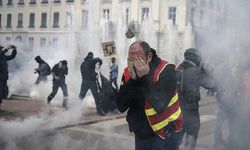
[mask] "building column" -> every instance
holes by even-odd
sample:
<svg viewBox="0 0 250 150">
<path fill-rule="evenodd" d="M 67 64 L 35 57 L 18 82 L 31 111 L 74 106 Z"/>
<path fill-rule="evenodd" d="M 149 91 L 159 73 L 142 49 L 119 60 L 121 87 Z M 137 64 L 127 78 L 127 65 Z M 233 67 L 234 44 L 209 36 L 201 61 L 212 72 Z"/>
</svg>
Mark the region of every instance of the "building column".
<svg viewBox="0 0 250 150">
<path fill-rule="evenodd" d="M 118 10 L 121 10 L 119 8 L 119 4 L 118 0 L 112 0 L 112 11 L 111 20 L 113 23 L 117 23 L 117 18 L 118 18 L 120 14 Z"/>
<path fill-rule="evenodd" d="M 131 18 L 130 22 L 134 22 L 138 23 L 139 21 L 139 0 L 132 0 L 131 3 L 131 13 L 130 13 L 131 15 L 130 20 Z"/>
</svg>

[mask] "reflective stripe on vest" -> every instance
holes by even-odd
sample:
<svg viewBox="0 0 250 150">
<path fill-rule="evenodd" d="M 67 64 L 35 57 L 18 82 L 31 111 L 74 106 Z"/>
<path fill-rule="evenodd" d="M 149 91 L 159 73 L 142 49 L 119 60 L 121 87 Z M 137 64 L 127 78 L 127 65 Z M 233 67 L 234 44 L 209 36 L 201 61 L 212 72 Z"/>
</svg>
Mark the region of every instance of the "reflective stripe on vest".
<svg viewBox="0 0 250 150">
<path fill-rule="evenodd" d="M 145 102 L 145 107 L 144 105 L 146 115 L 150 125 L 153 131 L 162 138 L 164 139 L 166 138 L 164 129 L 171 121 L 175 126 L 176 132 L 180 131 L 183 127 L 182 122 L 183 119 L 182 116 L 179 102 L 178 97 L 177 91 L 176 90 L 174 94 L 173 92 L 173 96 L 170 101 L 167 107 L 163 113 L 159 114 L 158 114 L 149 102 L 147 99 Z M 155 85 L 159 79 L 160 74 L 169 63 L 165 61 L 162 60 L 158 66 L 156 68 L 153 75 L 152 80 L 152 81 Z M 128 68 L 127 68 L 124 70 L 125 82 L 129 80 L 130 78 L 129 71 L 128 73 Z"/>
</svg>

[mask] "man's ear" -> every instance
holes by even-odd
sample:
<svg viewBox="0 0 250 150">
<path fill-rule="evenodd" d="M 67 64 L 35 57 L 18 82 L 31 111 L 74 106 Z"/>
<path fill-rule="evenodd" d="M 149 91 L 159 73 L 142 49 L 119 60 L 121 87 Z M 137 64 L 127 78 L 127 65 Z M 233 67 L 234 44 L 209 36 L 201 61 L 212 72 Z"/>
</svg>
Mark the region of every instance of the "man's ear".
<svg viewBox="0 0 250 150">
<path fill-rule="evenodd" d="M 151 62 L 151 61 L 153 57 L 153 53 L 151 52 L 149 52 L 147 56 L 147 59 L 148 63 Z"/>
</svg>

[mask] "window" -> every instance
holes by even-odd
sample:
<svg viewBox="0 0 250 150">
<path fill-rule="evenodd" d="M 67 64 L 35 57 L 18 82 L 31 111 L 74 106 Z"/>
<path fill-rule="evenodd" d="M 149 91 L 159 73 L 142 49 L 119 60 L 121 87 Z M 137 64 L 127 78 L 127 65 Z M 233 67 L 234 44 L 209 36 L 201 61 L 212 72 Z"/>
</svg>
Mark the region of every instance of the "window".
<svg viewBox="0 0 250 150">
<path fill-rule="evenodd" d="M 43 4 L 47 4 L 48 2 L 48 0 L 42 0 L 41 3 Z"/>
<path fill-rule="evenodd" d="M 60 3 L 62 1 L 58 0 L 54 0 L 54 3 Z"/>
<path fill-rule="evenodd" d="M 30 0 L 30 4 L 36 4 L 36 0 Z"/>
<path fill-rule="evenodd" d="M 2 15 L 0 13 L 0 29 L 2 26 Z"/>
<path fill-rule="evenodd" d="M 74 2 L 74 0 L 66 0 L 66 2 Z"/>
<path fill-rule="evenodd" d="M 40 47 L 45 47 L 46 43 L 46 38 L 41 38 L 40 41 Z"/>
<path fill-rule="evenodd" d="M 18 17 L 17 28 L 22 28 L 23 26 L 23 14 L 22 13 L 18 13 Z"/>
<path fill-rule="evenodd" d="M 86 10 L 82 10 L 82 27 L 87 27 L 88 23 L 88 11 Z"/>
<path fill-rule="evenodd" d="M 169 7 L 168 12 L 169 16 L 168 14 L 169 17 L 168 18 L 170 21 L 171 19 L 174 26 L 176 23 L 176 7 Z"/>
<path fill-rule="evenodd" d="M 59 12 L 54 12 L 53 19 L 53 26 L 54 28 L 58 28 L 59 26 Z"/>
<path fill-rule="evenodd" d="M 41 26 L 39 27 L 44 28 L 48 27 L 46 26 L 47 22 L 47 14 L 46 13 L 42 13 L 41 16 Z"/>
<path fill-rule="evenodd" d="M 2 5 L 2 0 L 0 0 L 0 5 Z"/>
<path fill-rule="evenodd" d="M 13 5 L 13 0 L 8 0 L 7 6 L 8 5 Z"/>
<path fill-rule="evenodd" d="M 109 20 L 110 14 L 110 10 L 108 9 L 104 9 L 103 12 L 103 18 L 105 18 Z"/>
<path fill-rule="evenodd" d="M 148 19 L 149 12 L 149 8 L 142 8 L 142 20 L 146 19 L 147 17 Z"/>
<path fill-rule="evenodd" d="M 19 0 L 18 5 L 24 5 L 24 0 Z"/>
<path fill-rule="evenodd" d="M 6 43 L 9 43 L 11 41 L 11 37 L 6 37 Z"/>
<path fill-rule="evenodd" d="M 36 27 L 35 26 L 35 13 L 30 13 L 29 27 L 32 28 Z"/>
<path fill-rule="evenodd" d="M 34 46 L 34 38 L 33 37 L 29 37 L 28 42 L 29 46 L 28 44 L 29 48 L 29 50 L 32 50 Z"/>
<path fill-rule="evenodd" d="M 11 28 L 12 24 L 12 14 L 7 14 L 7 28 Z"/>
</svg>

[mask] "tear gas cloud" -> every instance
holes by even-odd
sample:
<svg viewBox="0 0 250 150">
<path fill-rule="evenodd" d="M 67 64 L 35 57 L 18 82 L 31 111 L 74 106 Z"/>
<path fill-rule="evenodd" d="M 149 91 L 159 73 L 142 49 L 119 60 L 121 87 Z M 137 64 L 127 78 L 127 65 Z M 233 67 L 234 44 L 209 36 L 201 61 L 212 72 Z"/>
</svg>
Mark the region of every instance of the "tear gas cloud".
<svg viewBox="0 0 250 150">
<path fill-rule="evenodd" d="M 73 104 L 78 102 L 78 95 L 80 91 L 81 78 L 80 73 L 80 63 L 75 63 L 73 56 L 68 54 L 68 50 L 61 48 L 50 47 L 41 52 L 25 52 L 18 43 L 14 43 L 17 44 L 18 54 L 15 60 L 9 63 L 10 73 L 10 78 L 8 82 L 11 93 L 26 95 L 32 96 L 35 99 L 46 101 L 47 97 L 52 90 L 51 77 L 48 78 L 48 82 L 35 87 L 34 85 L 37 75 L 34 74 L 34 68 L 38 67 L 34 59 L 35 55 L 40 55 L 51 67 L 63 59 L 69 60 L 69 74 L 66 78 L 66 82 L 68 86 L 69 98 L 71 105 L 67 111 L 58 111 L 50 117 L 45 111 L 37 116 L 30 117 L 23 120 L 18 120 L 10 121 L 0 120 L 0 147 L 3 143 L 7 150 L 14 150 L 18 149 L 22 140 L 26 141 L 27 145 L 26 149 L 32 149 L 36 145 L 40 145 L 39 149 L 80 149 L 84 146 L 84 142 L 89 138 L 75 140 L 64 134 L 55 134 L 50 142 L 43 142 L 45 131 L 51 131 L 56 127 L 65 125 L 69 123 L 71 124 L 80 120 L 85 109 L 81 106 Z M 239 80 L 239 76 L 245 68 L 244 64 L 248 63 L 250 51 L 249 50 L 249 32 L 250 20 L 249 16 L 250 4 L 248 0 L 222 0 L 224 1 L 211 0 L 214 4 L 212 9 L 208 8 L 204 12 L 203 18 L 199 17 L 194 17 L 194 23 L 200 24 L 192 28 L 195 34 L 195 42 L 198 49 L 202 52 L 205 63 L 209 64 L 210 68 L 215 76 L 220 81 L 225 81 L 228 74 L 226 74 L 219 69 L 219 66 L 225 63 L 229 65 L 234 79 Z M 249 121 L 245 122 L 239 119 L 232 120 L 232 128 L 235 129 L 235 139 L 241 139 L 241 144 L 244 148 L 247 144 L 243 139 L 250 139 L 242 136 L 243 131 L 233 124 L 241 123 L 242 125 L 249 124 Z M 227 82 L 218 83 L 226 87 L 225 91 L 231 91 L 235 84 L 230 78 Z M 249 113 L 250 107 L 247 103 L 241 105 L 242 108 L 237 109 L 237 114 Z M 58 93 L 52 102 L 52 106 L 55 103 L 62 103 L 62 94 L 59 88 Z M 226 102 L 234 109 L 238 108 L 237 102 L 241 99 L 235 99 L 233 104 L 229 96 Z M 118 58 L 125 63 L 127 54 L 119 53 Z M 120 49 L 127 49 L 129 45 L 125 44 L 129 42 L 124 42 L 117 46 Z M 93 97 L 87 96 L 84 103 L 90 102 L 90 106 L 93 106 Z M 108 71 L 109 60 L 103 57 L 105 64 L 102 66 Z M 116 31 L 124 31 L 119 33 L 123 33 L 126 31 L 121 27 Z M 81 62 L 86 55 L 82 55 L 79 62 Z M 95 143 L 91 149 L 95 149 L 98 143 Z M 195 14 L 199 14 L 199 9 L 195 9 Z M 121 72 L 124 65 L 123 63 L 119 68 Z M 116 38 L 121 41 L 121 35 Z M 101 56 L 99 52 L 94 55 Z M 104 137 L 107 142 L 111 142 Z M 238 145 L 237 140 L 234 145 Z M 83 53 L 87 54 L 88 50 Z M 246 125 L 244 129 L 248 129 Z"/>
<path fill-rule="evenodd" d="M 250 4 L 248 0 L 223 0 L 221 1 L 213 0 L 209 2 L 206 0 L 207 4 L 205 8 L 195 9 L 195 16 L 193 21 L 196 25 L 194 28 L 196 39 L 197 48 L 202 52 L 204 62 L 209 66 L 208 69 L 217 82 L 219 94 L 223 94 L 221 101 L 219 103 L 225 108 L 229 127 L 229 132 L 228 143 L 230 143 L 230 148 L 235 149 L 249 149 L 249 143 L 244 139 L 249 139 L 250 132 L 248 127 L 250 110 L 249 97 L 242 87 L 242 84 L 249 85 L 249 77 L 248 73 L 249 67 L 250 45 L 249 43 L 250 37 L 248 36 L 250 32 L 249 28 L 250 22 L 249 14 Z M 217 108 L 222 110 L 222 107 Z M 204 16 L 198 16 L 202 14 Z"/>
</svg>

